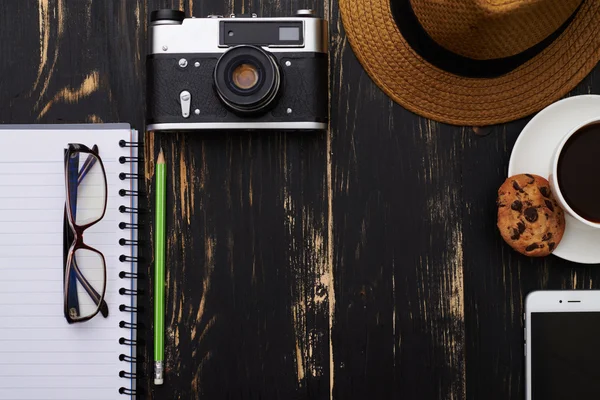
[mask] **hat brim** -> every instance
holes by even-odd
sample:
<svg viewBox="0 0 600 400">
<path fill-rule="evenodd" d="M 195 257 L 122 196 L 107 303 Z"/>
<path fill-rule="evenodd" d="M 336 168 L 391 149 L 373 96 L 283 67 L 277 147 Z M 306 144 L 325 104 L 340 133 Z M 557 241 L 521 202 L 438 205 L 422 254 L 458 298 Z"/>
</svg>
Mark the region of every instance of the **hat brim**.
<svg viewBox="0 0 600 400">
<path fill-rule="evenodd" d="M 472 78 L 455 75 L 444 71 L 427 62 L 413 50 L 403 37 L 395 23 L 388 0 L 339 0 L 343 24 L 352 49 L 367 72 L 377 85 L 396 102 L 415 113 L 438 121 L 456 125 L 481 126 L 507 122 L 535 113 L 568 93 L 591 71 L 600 59 L 600 1 L 586 1 L 563 33 L 539 54 L 514 70 L 496 78 Z"/>
</svg>

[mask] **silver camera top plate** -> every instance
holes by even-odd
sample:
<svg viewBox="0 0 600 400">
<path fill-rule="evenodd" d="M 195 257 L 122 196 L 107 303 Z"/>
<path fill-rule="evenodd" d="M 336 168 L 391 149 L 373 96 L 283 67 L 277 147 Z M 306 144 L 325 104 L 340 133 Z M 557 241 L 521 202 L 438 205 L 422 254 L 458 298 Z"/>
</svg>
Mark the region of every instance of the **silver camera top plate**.
<svg viewBox="0 0 600 400">
<path fill-rule="evenodd" d="M 241 18 L 232 17 L 224 18 L 217 16 L 211 16 L 207 18 L 185 18 L 182 22 L 172 21 L 154 21 L 149 28 L 150 40 L 149 54 L 192 53 L 224 53 L 230 46 L 220 44 L 220 28 L 223 21 L 230 23 L 242 22 L 247 23 L 267 23 L 282 22 L 286 23 L 295 22 L 301 22 L 303 42 L 301 45 L 271 45 L 262 47 L 273 52 L 309 52 L 328 53 L 328 25 L 325 19 L 306 16 L 310 14 L 300 14 L 296 17 L 260 18 L 254 16 Z"/>
</svg>

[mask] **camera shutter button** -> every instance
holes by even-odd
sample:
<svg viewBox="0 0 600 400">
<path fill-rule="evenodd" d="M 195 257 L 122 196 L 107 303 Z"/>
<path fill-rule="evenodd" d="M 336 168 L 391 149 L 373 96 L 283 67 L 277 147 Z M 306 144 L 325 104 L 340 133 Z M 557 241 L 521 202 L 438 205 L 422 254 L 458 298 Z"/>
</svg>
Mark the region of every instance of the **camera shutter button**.
<svg viewBox="0 0 600 400">
<path fill-rule="evenodd" d="M 310 9 L 300 9 L 296 11 L 296 16 L 301 17 L 316 17 L 314 10 Z"/>
<path fill-rule="evenodd" d="M 180 100 L 182 117 L 187 118 L 188 118 L 190 114 L 191 102 L 191 95 L 189 91 L 182 91 L 180 94 Z"/>
</svg>

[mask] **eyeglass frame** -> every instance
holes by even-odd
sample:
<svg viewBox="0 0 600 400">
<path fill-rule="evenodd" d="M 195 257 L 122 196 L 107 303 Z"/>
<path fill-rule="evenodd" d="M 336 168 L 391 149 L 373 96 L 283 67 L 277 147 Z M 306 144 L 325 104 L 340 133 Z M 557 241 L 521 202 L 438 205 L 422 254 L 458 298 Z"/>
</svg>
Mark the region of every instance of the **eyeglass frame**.
<svg viewBox="0 0 600 400">
<path fill-rule="evenodd" d="M 97 315 L 103 307 L 106 290 L 106 279 L 107 275 L 106 260 L 102 252 L 84 243 L 83 238 L 84 231 L 102 220 L 106 212 L 108 196 L 108 186 L 106 172 L 101 158 L 97 152 L 82 144 L 78 144 L 70 143 L 65 152 L 65 165 L 66 217 L 73 236 L 73 241 L 69 248 L 65 265 L 63 298 L 64 302 L 64 315 L 68 323 L 75 323 L 88 321 Z M 73 219 L 71 203 L 70 175 L 69 160 L 74 153 L 93 155 L 97 160 L 103 174 L 105 190 L 104 191 L 104 206 L 101 216 L 96 220 L 81 226 L 76 223 Z M 87 250 L 98 254 L 102 260 L 104 277 L 102 290 L 97 303 L 90 292 L 98 294 L 85 278 L 79 269 L 74 259 L 74 255 L 77 250 Z M 93 300 L 97 307 L 94 313 L 81 318 L 72 318 L 69 312 L 68 296 L 70 287 L 70 280 L 71 268 L 73 268 L 79 282 L 85 289 Z"/>
<path fill-rule="evenodd" d="M 71 284 L 76 284 L 78 280 L 82 286 L 96 305 L 100 307 L 100 312 L 103 317 L 107 318 L 109 314 L 108 306 L 106 303 L 86 279 L 78 268 L 74 268 L 74 270 L 69 272 L 69 277 L 65 275 L 65 279 L 69 279 Z M 72 180 L 68 182 L 69 188 L 76 187 L 77 189 L 89 171 L 95 164 L 97 160 L 96 156 L 89 154 L 81 169 L 78 165 L 74 166 L 70 164 L 71 159 L 66 159 L 65 165 L 71 173 L 77 173 L 77 182 Z M 66 274 L 66 269 L 68 253 L 70 246 L 68 243 L 74 242 L 74 233 L 68 222 L 66 206 L 66 203 L 63 220 L 63 274 Z M 68 311 L 70 316 L 73 310 L 79 308 L 77 289 L 66 293 L 67 299 Z M 98 154 L 98 145 L 93 145 L 92 150 Z M 71 203 L 70 208 L 73 213 L 73 206 Z M 66 156 L 68 148 L 64 150 Z M 76 259 L 73 265 L 77 266 Z M 76 321 L 68 321 L 71 323 Z M 74 197 L 70 195 L 70 198 Z"/>
</svg>

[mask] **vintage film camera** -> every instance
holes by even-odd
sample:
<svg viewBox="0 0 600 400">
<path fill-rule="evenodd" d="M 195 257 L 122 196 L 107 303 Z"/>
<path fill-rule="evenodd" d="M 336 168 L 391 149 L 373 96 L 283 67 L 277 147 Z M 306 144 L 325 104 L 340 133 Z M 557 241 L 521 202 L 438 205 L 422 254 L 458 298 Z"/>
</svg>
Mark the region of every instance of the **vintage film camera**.
<svg viewBox="0 0 600 400">
<path fill-rule="evenodd" d="M 147 58 L 147 130 L 213 130 L 228 129 L 277 130 L 326 130 L 328 119 L 328 42 L 327 21 L 316 17 L 311 10 L 299 10 L 294 17 L 278 18 L 259 18 L 254 15 L 224 17 L 212 15 L 207 18 L 184 18 L 183 12 L 174 10 L 158 10 L 151 13 L 150 48 Z"/>
</svg>

